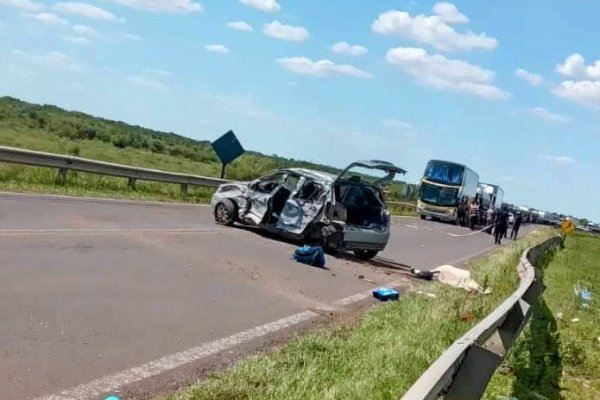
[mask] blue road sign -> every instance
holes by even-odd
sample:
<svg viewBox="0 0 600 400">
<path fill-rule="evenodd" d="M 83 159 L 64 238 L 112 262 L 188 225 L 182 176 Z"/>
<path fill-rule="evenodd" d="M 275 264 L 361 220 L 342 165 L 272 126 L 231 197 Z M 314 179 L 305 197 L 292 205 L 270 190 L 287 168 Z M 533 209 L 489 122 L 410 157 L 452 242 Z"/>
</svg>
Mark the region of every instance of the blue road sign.
<svg viewBox="0 0 600 400">
<path fill-rule="evenodd" d="M 245 151 L 233 131 L 230 131 L 225 134 L 212 143 L 212 147 L 223 164 L 223 165 L 227 165 L 243 154 Z"/>
</svg>

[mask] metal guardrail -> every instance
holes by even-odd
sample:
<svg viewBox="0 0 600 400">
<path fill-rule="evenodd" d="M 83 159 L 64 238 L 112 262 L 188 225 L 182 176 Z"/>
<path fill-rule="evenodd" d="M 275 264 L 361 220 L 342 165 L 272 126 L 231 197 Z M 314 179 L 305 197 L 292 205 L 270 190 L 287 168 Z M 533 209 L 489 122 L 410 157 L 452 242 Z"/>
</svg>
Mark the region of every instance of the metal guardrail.
<svg viewBox="0 0 600 400">
<path fill-rule="evenodd" d="M 473 400 L 481 398 L 493 374 L 529 319 L 533 311 L 533 305 L 544 289 L 536 265 L 539 258 L 549 249 L 558 245 L 561 241 L 561 237 L 554 237 L 524 252 L 518 266 L 518 271 L 521 281 L 518 289 L 495 310 L 463 336 L 457 340 L 436 360 L 404 395 L 400 400 L 432 400 L 442 396 L 447 400 Z"/>
<path fill-rule="evenodd" d="M 187 174 L 169 172 L 111 163 L 71 156 L 0 146 L 0 162 L 16 163 L 34 166 L 54 168 L 58 169 L 58 179 L 64 181 L 69 170 L 100 174 L 118 177 L 128 178 L 130 187 L 135 188 L 136 180 L 141 180 L 180 184 L 184 194 L 190 186 L 218 187 L 220 184 L 228 182 L 227 180 L 209 177 Z"/>
</svg>

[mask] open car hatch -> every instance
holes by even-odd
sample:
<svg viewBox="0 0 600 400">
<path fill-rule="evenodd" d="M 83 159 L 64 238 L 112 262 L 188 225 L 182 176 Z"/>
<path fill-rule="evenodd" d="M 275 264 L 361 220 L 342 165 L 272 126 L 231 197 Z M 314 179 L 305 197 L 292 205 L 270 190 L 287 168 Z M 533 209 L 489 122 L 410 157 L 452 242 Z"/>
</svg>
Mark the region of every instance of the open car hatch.
<svg viewBox="0 0 600 400">
<path fill-rule="evenodd" d="M 337 178 L 336 182 L 344 179 L 348 179 L 352 176 L 348 173 L 355 168 L 363 168 L 384 171 L 387 175 L 374 181 L 372 184 L 376 186 L 382 186 L 392 181 L 396 174 L 405 174 L 406 172 L 404 169 L 400 168 L 389 162 L 378 160 L 367 160 L 363 161 L 354 162 L 344 169 Z"/>
</svg>

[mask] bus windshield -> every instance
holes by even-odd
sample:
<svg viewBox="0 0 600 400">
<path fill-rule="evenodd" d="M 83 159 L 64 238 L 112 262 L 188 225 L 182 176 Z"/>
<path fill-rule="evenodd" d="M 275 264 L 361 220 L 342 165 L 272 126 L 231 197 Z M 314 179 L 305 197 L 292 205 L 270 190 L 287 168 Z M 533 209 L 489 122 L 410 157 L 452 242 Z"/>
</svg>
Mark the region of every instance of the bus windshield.
<svg viewBox="0 0 600 400">
<path fill-rule="evenodd" d="M 449 207 L 456 206 L 458 201 L 458 189 L 444 187 L 423 183 L 421 187 L 420 199 L 425 202 L 433 205 Z"/>
<path fill-rule="evenodd" d="M 446 184 L 457 185 L 461 185 L 463 180 L 464 167 L 456 164 L 437 161 L 432 161 L 427 164 L 424 176 L 427 179 L 431 181 Z"/>
</svg>

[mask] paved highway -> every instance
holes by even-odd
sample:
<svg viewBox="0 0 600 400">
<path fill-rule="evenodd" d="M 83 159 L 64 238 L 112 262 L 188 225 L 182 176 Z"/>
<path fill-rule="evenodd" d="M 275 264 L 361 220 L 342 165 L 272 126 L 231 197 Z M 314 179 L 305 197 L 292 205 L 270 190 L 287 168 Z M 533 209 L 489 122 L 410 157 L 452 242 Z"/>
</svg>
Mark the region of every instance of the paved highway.
<svg viewBox="0 0 600 400">
<path fill-rule="evenodd" d="M 226 348 L 225 342 L 237 344 L 259 332 L 275 330 L 274 325 L 264 325 L 277 320 L 286 326 L 316 313 L 333 310 L 365 297 L 349 297 L 383 284 L 398 284 L 401 275 L 363 263 L 328 257 L 328 271 L 302 266 L 289 259 L 294 246 L 239 228 L 222 228 L 214 225 L 209 207 L 201 206 L 0 194 L 0 400 L 41 399 L 52 400 L 97 398 L 98 386 L 133 382 L 135 377 L 149 376 L 146 370 L 157 367 L 160 372 L 179 365 L 166 359 L 141 369 L 130 369 L 167 356 L 195 349 L 178 358 L 185 361 L 196 360 L 210 348 Z M 381 256 L 424 269 L 430 269 L 444 263 L 458 263 L 492 248 L 492 239 L 487 235 L 448 225 L 408 218 L 397 218 L 394 222 L 391 243 Z M 250 332 L 223 342 L 223 338 L 246 330 Z M 75 392 L 68 389 L 83 384 Z M 130 371 L 120 375 L 111 375 L 120 371 Z"/>
</svg>

